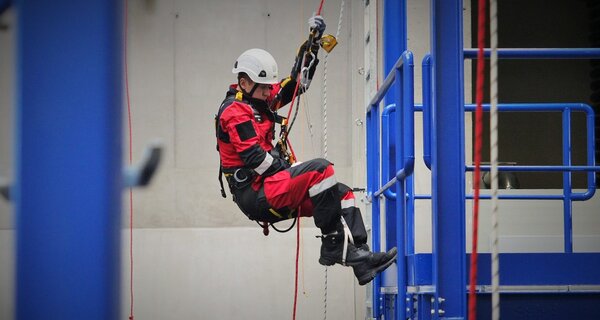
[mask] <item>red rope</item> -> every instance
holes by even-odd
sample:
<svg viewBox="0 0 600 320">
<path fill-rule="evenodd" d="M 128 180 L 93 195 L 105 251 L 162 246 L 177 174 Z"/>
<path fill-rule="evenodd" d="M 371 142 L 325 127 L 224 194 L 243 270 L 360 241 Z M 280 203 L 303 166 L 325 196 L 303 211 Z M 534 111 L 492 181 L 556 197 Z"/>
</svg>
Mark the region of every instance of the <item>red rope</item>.
<svg viewBox="0 0 600 320">
<path fill-rule="evenodd" d="M 476 320 L 476 297 L 475 288 L 477 281 L 477 267 L 478 227 L 479 205 L 480 181 L 481 151 L 482 147 L 483 117 L 482 103 L 483 99 L 484 73 L 484 57 L 485 35 L 486 11 L 486 0 L 478 0 L 478 48 L 477 67 L 476 90 L 476 108 L 475 131 L 475 149 L 474 156 L 475 168 L 473 178 L 474 191 L 473 214 L 473 220 L 472 251 L 470 265 L 469 307 L 469 320 Z"/>
<path fill-rule="evenodd" d="M 297 303 L 298 291 L 298 283 L 299 263 L 299 259 L 300 237 L 300 222 L 301 218 L 300 215 L 300 211 L 298 211 L 297 224 L 296 240 L 297 242 L 296 247 L 295 268 L 295 285 L 294 292 L 293 313 L 293 320 L 297 319 L 296 318 Z"/>
<path fill-rule="evenodd" d="M 125 1 L 124 16 L 124 42 L 123 46 L 124 56 L 123 58 L 124 62 L 125 86 L 126 96 L 127 101 L 128 119 L 129 143 L 129 164 L 132 165 L 132 124 L 131 109 L 128 78 L 127 53 L 128 8 L 128 0 Z M 129 319 L 134 320 L 134 300 L 133 277 L 133 194 L 131 186 L 129 189 L 130 215 L 129 227 L 130 245 L 130 312 Z"/>
<path fill-rule="evenodd" d="M 296 241 L 297 241 L 296 247 L 295 268 L 295 284 L 294 291 L 293 314 L 293 320 L 297 319 L 296 318 L 297 303 L 298 291 L 299 257 L 300 241 L 300 225 L 301 215 L 300 210 L 298 210 L 297 223 Z M 299 76 L 296 80 L 297 82 L 294 91 L 287 118 L 290 119 L 291 114 L 297 94 L 300 82 L 301 82 L 302 73 L 300 72 Z M 296 157 L 294 151 L 289 141 L 286 136 L 286 141 L 289 147 L 289 148 L 294 160 Z M 321 0 L 318 11 L 317 11 L 316 15 L 320 15 L 321 13 L 324 2 L 324 0 Z"/>
<path fill-rule="evenodd" d="M 293 314 L 293 320 L 297 319 L 296 318 L 297 303 L 298 289 L 298 267 L 299 255 L 300 233 L 300 212 L 298 212 L 297 223 L 297 237 L 295 264 L 295 286 L 294 291 Z M 301 79 L 302 73 L 300 72 L 296 80 L 297 81 L 292 98 L 288 112 L 287 119 L 290 119 L 295 99 L 296 99 L 299 86 Z M 285 140 L 294 161 L 297 159 L 288 137 L 286 135 Z"/>
<path fill-rule="evenodd" d="M 322 8 L 324 3 L 324 0 L 321 0 L 318 11 L 317 11 L 316 15 L 321 15 Z"/>
<path fill-rule="evenodd" d="M 297 81 L 292 98 L 288 112 L 287 119 L 290 119 L 295 100 L 297 96 L 299 85 L 301 81 L 302 74 L 300 71 L 299 75 L 296 80 Z M 297 159 L 294 152 L 287 135 L 286 135 L 285 139 L 293 159 Z"/>
</svg>

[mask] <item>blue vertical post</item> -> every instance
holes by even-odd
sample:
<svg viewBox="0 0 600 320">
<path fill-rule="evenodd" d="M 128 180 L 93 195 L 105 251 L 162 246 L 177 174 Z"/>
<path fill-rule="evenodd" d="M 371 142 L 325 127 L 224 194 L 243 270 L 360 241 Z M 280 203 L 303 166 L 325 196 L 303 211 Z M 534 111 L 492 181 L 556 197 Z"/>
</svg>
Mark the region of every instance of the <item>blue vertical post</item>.
<svg viewBox="0 0 600 320">
<path fill-rule="evenodd" d="M 392 71 L 395 64 L 403 52 L 407 50 L 407 25 L 406 4 L 406 0 L 384 0 L 384 32 L 383 37 L 384 55 L 384 74 L 387 74 Z M 390 90 L 386 96 L 387 100 L 386 104 L 396 103 L 398 98 L 393 90 Z"/>
<path fill-rule="evenodd" d="M 432 175 L 434 179 L 432 189 L 433 221 L 433 281 L 436 289 L 434 304 L 434 316 L 438 315 L 449 318 L 463 319 L 466 314 L 465 196 L 464 91 L 463 57 L 462 0 L 432 0 L 431 4 L 432 16 L 431 41 L 433 68 L 435 140 L 432 150 Z M 441 304 L 439 297 L 445 299 Z M 444 310 L 443 314 L 438 310 Z"/>
<path fill-rule="evenodd" d="M 406 303 L 405 299 L 406 295 L 406 266 L 405 262 L 406 244 L 406 228 L 405 224 L 406 210 L 406 182 L 404 178 L 396 183 L 396 204 L 394 220 L 386 223 L 387 230 L 395 229 L 396 239 L 387 246 L 397 246 L 398 252 L 398 256 L 396 260 L 397 270 L 397 293 L 394 306 L 396 306 L 395 314 L 397 320 L 405 319 L 406 311 Z M 403 64 L 402 69 L 393 70 L 396 74 L 396 83 L 391 91 L 395 91 L 397 96 L 398 102 L 396 110 L 396 130 L 394 140 L 396 141 L 395 156 L 395 169 L 398 170 L 404 166 L 405 146 L 405 108 L 409 108 L 404 102 L 403 89 L 403 85 L 405 81 L 402 74 L 407 72 L 408 66 Z M 393 171 L 395 176 L 396 171 Z"/>
<path fill-rule="evenodd" d="M 18 64 L 16 182 L 15 206 L 16 212 L 16 252 L 17 256 L 16 313 L 17 319 L 119 319 L 120 219 L 122 184 L 121 169 L 122 37 L 122 2 L 117 0 L 90 0 L 28 1 L 24 0 L 16 2 L 18 13 Z"/>
<path fill-rule="evenodd" d="M 384 0 L 383 40 L 384 52 L 383 56 L 384 60 L 384 75 L 395 72 L 393 69 L 396 62 L 407 48 L 407 29 L 406 0 Z M 398 237 L 396 228 L 397 224 L 397 206 L 404 204 L 403 180 L 395 186 L 395 190 L 399 197 L 395 200 L 386 199 L 386 244 L 388 249 L 394 246 Z M 389 90 L 386 96 L 385 104 L 395 104 L 400 107 L 399 92 L 395 90 Z M 390 167 L 389 172 L 394 173 L 398 169 L 395 165 L 399 158 L 389 160 Z M 394 141 L 396 150 L 402 145 L 401 140 Z M 404 248 L 399 247 L 399 254 L 403 256 Z M 400 307 L 397 297 L 394 306 Z M 395 130 L 401 130 L 401 126 L 397 125 Z M 375 286 L 374 286 L 374 290 L 381 290 Z M 395 81 L 402 81 L 399 77 Z M 390 155 L 396 157 L 398 153 Z M 400 108 L 397 112 L 400 113 Z M 403 290 L 399 287 L 398 290 Z"/>
<path fill-rule="evenodd" d="M 573 253 L 572 220 L 572 171 L 565 171 L 563 174 L 563 206 L 564 210 L 563 213 L 564 247 L 564 253 Z M 563 135 L 562 140 L 563 166 L 572 166 L 571 153 L 572 146 L 571 141 L 571 108 L 569 107 L 564 110 L 562 114 L 562 131 Z"/>
<path fill-rule="evenodd" d="M 379 104 L 369 106 L 370 110 L 366 114 L 367 131 L 366 135 L 367 155 L 367 194 L 373 198 L 371 203 L 372 221 L 372 251 L 377 252 L 381 249 L 380 237 L 381 233 L 380 226 L 380 201 L 378 197 L 371 196 L 378 190 L 380 184 L 379 173 L 380 154 L 379 149 L 379 138 L 380 134 L 379 121 Z M 375 318 L 383 311 L 383 307 L 380 301 L 380 277 L 376 277 L 372 283 L 373 294 L 372 297 L 372 313 Z"/>
<path fill-rule="evenodd" d="M 402 160 L 405 166 L 409 163 L 413 168 L 409 169 L 412 173 L 405 178 L 406 209 L 406 255 L 410 255 L 414 254 L 414 218 L 415 214 L 414 197 L 414 174 L 412 174 L 414 168 L 414 147 L 415 143 L 414 126 L 414 62 L 412 53 L 409 50 L 403 53 L 403 94 L 402 98 L 404 107 L 402 111 L 404 115 L 404 124 L 403 122 L 404 133 L 401 137 L 403 140 L 404 155 Z"/>
</svg>

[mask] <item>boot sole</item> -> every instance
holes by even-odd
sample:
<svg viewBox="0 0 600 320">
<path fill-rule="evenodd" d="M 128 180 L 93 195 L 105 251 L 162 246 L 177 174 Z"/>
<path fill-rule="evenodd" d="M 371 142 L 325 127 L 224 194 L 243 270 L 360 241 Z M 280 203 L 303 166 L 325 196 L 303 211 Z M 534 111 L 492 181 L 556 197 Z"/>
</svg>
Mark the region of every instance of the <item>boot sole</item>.
<svg viewBox="0 0 600 320">
<path fill-rule="evenodd" d="M 333 266 L 336 262 L 333 260 L 327 259 L 322 257 L 320 258 L 319 259 L 319 263 L 324 266 Z"/>
<path fill-rule="evenodd" d="M 320 259 L 319 257 L 319 263 L 324 266 L 332 266 L 336 264 L 336 263 L 340 263 L 341 265 L 341 262 L 339 262 L 321 257 Z M 356 261 L 354 262 L 346 262 L 345 266 L 351 267 L 354 266 L 361 264 L 363 261 Z"/>
<path fill-rule="evenodd" d="M 367 284 L 373 280 L 377 274 L 389 267 L 396 259 L 397 255 L 397 251 L 393 258 L 389 260 L 384 264 L 374 269 L 365 276 L 362 277 L 358 279 L 359 285 L 363 286 Z"/>
</svg>

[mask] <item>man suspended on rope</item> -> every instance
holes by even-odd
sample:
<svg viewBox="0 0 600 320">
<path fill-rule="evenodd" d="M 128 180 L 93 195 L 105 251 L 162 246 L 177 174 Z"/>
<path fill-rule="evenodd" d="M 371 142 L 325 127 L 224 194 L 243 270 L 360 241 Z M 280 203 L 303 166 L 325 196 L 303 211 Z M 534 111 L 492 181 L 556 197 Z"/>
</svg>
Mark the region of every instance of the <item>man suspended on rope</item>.
<svg viewBox="0 0 600 320">
<path fill-rule="evenodd" d="M 234 201 L 249 219 L 264 223 L 273 223 L 301 216 L 313 216 L 316 226 L 322 230 L 322 243 L 319 261 L 322 265 L 330 266 L 336 263 L 352 267 L 360 285 L 370 282 L 376 275 L 393 263 L 397 254 L 396 247 L 386 253 L 371 253 L 367 244 L 367 235 L 360 211 L 355 205 L 355 199 L 350 187 L 336 181 L 332 164 L 323 158 L 297 163 L 286 149 L 286 139 L 278 141 L 276 148 L 272 145 L 275 135 L 275 123 L 285 124 L 287 120 L 277 115 L 276 110 L 291 102 L 295 93 L 304 93 L 313 76 L 318 62 L 317 55 L 326 24 L 320 15 L 308 19 L 312 38 L 301 46 L 290 76 L 279 82 L 277 64 L 271 54 L 261 49 L 251 49 L 243 52 L 235 62 L 232 72 L 237 75 L 238 83 L 230 86 L 216 116 L 217 148 L 220 154 L 221 170 L 227 181 Z M 302 82 L 302 88 L 298 89 L 297 80 Z M 225 193 L 221 182 L 223 198 Z"/>
</svg>

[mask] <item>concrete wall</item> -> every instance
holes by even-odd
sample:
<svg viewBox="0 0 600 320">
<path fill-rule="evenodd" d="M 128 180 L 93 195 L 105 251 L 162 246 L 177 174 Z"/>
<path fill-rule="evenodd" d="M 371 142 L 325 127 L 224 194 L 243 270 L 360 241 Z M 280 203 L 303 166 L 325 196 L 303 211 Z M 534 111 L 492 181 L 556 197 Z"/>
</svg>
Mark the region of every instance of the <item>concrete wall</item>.
<svg viewBox="0 0 600 320">
<path fill-rule="evenodd" d="M 133 192 L 134 287 L 135 317 L 141 319 L 216 318 L 223 319 L 278 319 L 291 317 L 294 285 L 295 233 L 263 235 L 260 229 L 241 214 L 230 198 L 221 199 L 217 177 L 218 159 L 215 146 L 213 117 L 229 84 L 236 81 L 230 71 L 235 58 L 248 47 L 265 48 L 275 56 L 282 74 L 289 72 L 297 48 L 307 34 L 306 21 L 315 9 L 317 2 L 262 0 L 235 1 L 153 0 L 131 0 L 129 4 L 128 55 L 129 87 L 131 100 L 134 162 L 140 160 L 144 144 L 160 138 L 165 144 L 165 158 L 151 186 Z M 339 44 L 327 61 L 327 116 L 328 158 L 335 163 L 338 179 L 355 187 L 364 187 L 364 127 L 359 124 L 364 118 L 364 76 L 360 73 L 364 63 L 363 1 L 345 1 Z M 501 202 L 501 236 L 509 240 L 501 243 L 506 251 L 560 251 L 562 224 L 560 203 L 520 202 Z M 14 97 L 15 31 L 13 13 L 0 15 L 0 21 L 10 27 L 0 33 L 0 176 L 12 178 Z M 310 219 L 302 219 L 298 319 L 323 318 L 325 283 L 325 269 L 317 263 L 320 240 L 313 237 L 319 233 Z M 322 97 L 324 59 L 321 52 L 322 60 L 309 92 L 304 98 L 291 139 L 300 160 L 322 155 L 324 119 Z M 350 269 L 336 266 L 327 270 L 327 318 L 332 319 L 365 319 L 365 289 L 357 285 Z M 14 313 L 14 216 L 10 205 L 0 200 L 0 319 L 11 319 Z M 415 101 L 421 102 L 421 60 L 429 48 L 429 1 L 409 0 L 409 47 L 415 54 Z M 576 235 L 575 251 L 600 250 L 597 231 L 600 224 L 597 195 L 594 201 L 574 204 L 574 228 Z M 123 192 L 122 314 L 125 319 L 129 312 L 129 194 Z M 418 201 L 416 206 L 417 252 L 431 251 L 431 218 L 429 201 Z M 421 160 L 422 148 L 421 118 L 417 115 L 417 146 L 416 189 L 419 194 L 430 193 L 430 175 Z M 323 11 L 330 33 L 336 32 L 341 0 L 327 0 Z M 465 3 L 465 43 L 470 43 L 470 5 Z M 485 212 L 481 220 L 481 235 L 486 237 L 489 224 Z M 124 163 L 128 162 L 128 136 L 124 130 Z M 470 96 L 470 81 L 466 81 L 466 97 Z M 481 250 L 488 251 L 487 241 L 483 240 Z M 470 68 L 466 68 L 466 79 L 470 78 Z M 357 192 L 357 199 L 364 200 L 364 195 Z"/>
<path fill-rule="evenodd" d="M 14 29 L 15 15 L 13 9 L 8 10 L 0 16 L 0 184 L 5 183 L 11 179 L 13 174 L 13 111 L 15 83 L 14 84 L 15 58 L 14 53 L 16 36 Z M 14 239 L 12 206 L 0 197 L 0 319 L 12 319 L 14 307 Z"/>
</svg>

